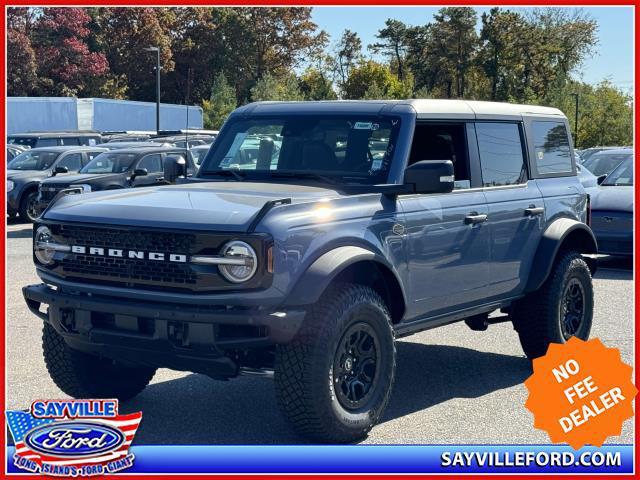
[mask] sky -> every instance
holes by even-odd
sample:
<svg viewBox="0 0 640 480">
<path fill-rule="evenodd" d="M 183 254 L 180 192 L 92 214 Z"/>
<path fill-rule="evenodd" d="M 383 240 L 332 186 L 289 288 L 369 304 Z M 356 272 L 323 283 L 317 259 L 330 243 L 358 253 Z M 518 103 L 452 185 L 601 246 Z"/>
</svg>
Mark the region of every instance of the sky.
<svg viewBox="0 0 640 480">
<path fill-rule="evenodd" d="M 625 91 L 630 91 L 633 87 L 634 72 L 633 67 L 634 56 L 633 45 L 633 7 L 583 7 L 597 22 L 599 43 L 594 56 L 586 59 L 576 73 L 579 78 L 588 83 L 597 83 L 607 78 L 617 86 Z M 376 41 L 375 36 L 387 18 L 394 18 L 410 25 L 425 24 L 433 20 L 433 14 L 437 12 L 438 7 L 410 7 L 389 6 L 385 7 L 314 7 L 312 13 L 314 22 L 331 35 L 332 44 L 337 42 L 343 31 L 349 29 L 359 34 L 365 46 Z M 483 12 L 488 12 L 490 7 L 475 7 L 479 18 Z M 511 8 L 517 11 L 526 8 Z"/>
</svg>

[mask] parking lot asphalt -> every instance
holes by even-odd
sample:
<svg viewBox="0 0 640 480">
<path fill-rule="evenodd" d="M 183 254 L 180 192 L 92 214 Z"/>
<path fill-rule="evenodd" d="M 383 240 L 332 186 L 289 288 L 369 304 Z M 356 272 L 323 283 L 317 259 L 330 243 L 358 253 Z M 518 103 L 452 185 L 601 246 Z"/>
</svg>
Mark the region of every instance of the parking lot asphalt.
<svg viewBox="0 0 640 480">
<path fill-rule="evenodd" d="M 376 444 L 455 443 L 521 444 L 549 442 L 546 433 L 533 427 L 533 416 L 524 407 L 527 391 L 523 383 L 531 373 L 530 363 L 522 353 L 517 336 L 510 323 L 493 324 L 486 332 L 473 332 L 463 323 L 457 323 L 411 336 L 398 342 L 397 376 L 391 400 L 383 419 L 364 442 Z M 150 386 L 136 398 L 120 407 L 121 412 L 143 411 L 143 420 L 136 439 L 136 444 L 288 444 L 301 442 L 285 422 L 277 408 L 272 380 L 266 378 L 242 377 L 226 382 L 214 381 L 202 375 L 160 369 Z M 28 311 L 21 294 L 21 286 L 38 282 L 31 257 L 31 225 L 12 221 L 7 230 L 7 320 L 6 324 L 8 409 L 26 409 L 35 398 L 66 398 L 49 378 L 41 354 L 41 321 Z M 606 346 L 619 348 L 624 362 L 632 364 L 634 343 L 632 261 L 602 257 L 594 282 L 595 294 L 595 314 L 591 336 L 600 338 Z M 626 421 L 620 436 L 608 438 L 607 443 L 633 443 L 633 423 Z"/>
</svg>

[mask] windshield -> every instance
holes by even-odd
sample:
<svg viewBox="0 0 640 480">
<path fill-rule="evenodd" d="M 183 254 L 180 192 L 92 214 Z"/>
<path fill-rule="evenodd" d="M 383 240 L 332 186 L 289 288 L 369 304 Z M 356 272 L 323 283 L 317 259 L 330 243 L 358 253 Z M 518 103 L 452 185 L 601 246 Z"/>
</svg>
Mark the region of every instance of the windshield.
<svg viewBox="0 0 640 480">
<path fill-rule="evenodd" d="M 632 153 L 607 153 L 604 151 L 596 154 L 583 162 L 583 165 L 587 167 L 594 175 L 598 176 L 603 175 L 607 175 L 613 171 L 617 166 L 625 160 L 632 157 Z"/>
<path fill-rule="evenodd" d="M 348 183 L 386 183 L 401 120 L 394 117 L 384 117 L 360 116 L 356 117 L 334 116 L 287 116 L 275 118 L 238 120 L 232 123 L 222 136 L 217 138 L 214 147 L 214 154 L 207 159 L 201 169 L 200 176 L 215 175 L 228 170 L 240 172 L 235 178 L 264 178 L 284 176 L 314 177 L 321 180 Z"/>
<path fill-rule="evenodd" d="M 8 170 L 34 170 L 41 171 L 50 168 L 60 154 L 60 152 L 42 151 L 28 151 L 22 153 L 9 162 L 7 166 Z"/>
<path fill-rule="evenodd" d="M 601 185 L 604 186 L 633 186 L 633 162 L 632 157 L 625 160 L 612 172 L 606 178 Z"/>
<path fill-rule="evenodd" d="M 35 146 L 37 142 L 37 138 L 31 137 L 8 137 L 8 140 L 7 140 L 9 144 L 15 144 L 30 147 L 35 147 Z"/>
<path fill-rule="evenodd" d="M 136 159 L 139 155 L 131 153 L 120 153 L 116 152 L 105 152 L 98 155 L 84 167 L 80 171 L 80 173 L 100 174 L 113 173 L 122 173 L 128 171 Z"/>
</svg>

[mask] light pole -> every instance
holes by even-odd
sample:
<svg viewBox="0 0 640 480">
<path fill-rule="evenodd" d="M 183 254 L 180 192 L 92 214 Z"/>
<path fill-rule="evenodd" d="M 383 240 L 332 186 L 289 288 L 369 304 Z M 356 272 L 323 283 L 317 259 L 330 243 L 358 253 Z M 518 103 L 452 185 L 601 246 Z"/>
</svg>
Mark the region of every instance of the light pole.
<svg viewBox="0 0 640 480">
<path fill-rule="evenodd" d="M 579 104 L 579 94 L 577 93 L 573 93 L 571 94 L 575 99 L 575 119 L 574 123 L 575 127 L 574 142 L 574 148 L 577 148 L 578 142 L 578 126 Z"/>
<path fill-rule="evenodd" d="M 145 49 L 147 51 L 156 52 L 156 89 L 156 133 L 159 134 L 160 130 L 160 67 L 160 48 L 156 46 L 152 46 Z"/>
</svg>

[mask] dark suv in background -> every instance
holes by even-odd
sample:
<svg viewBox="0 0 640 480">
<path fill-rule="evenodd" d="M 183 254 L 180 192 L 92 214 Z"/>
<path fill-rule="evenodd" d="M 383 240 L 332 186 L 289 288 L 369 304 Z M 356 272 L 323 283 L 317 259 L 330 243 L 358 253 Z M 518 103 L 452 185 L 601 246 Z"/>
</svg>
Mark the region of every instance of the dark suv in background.
<svg viewBox="0 0 640 480">
<path fill-rule="evenodd" d="M 174 148 L 157 145 L 152 147 L 126 148 L 106 151 L 96 156 L 89 162 L 76 174 L 50 178 L 41 182 L 38 200 L 38 211 L 42 212 L 61 190 L 72 189 L 74 193 L 85 193 L 104 190 L 111 190 L 135 187 L 166 185 L 174 182 L 178 176 L 190 176 L 195 174 L 197 169 L 190 155 L 186 154 L 184 149 Z"/>
<path fill-rule="evenodd" d="M 78 172 L 83 166 L 87 164 L 96 156 L 106 150 L 98 147 L 58 146 L 30 149 L 18 155 L 7 164 L 7 210 L 9 217 L 18 214 L 24 220 L 33 222 L 38 217 L 37 199 L 39 182 L 47 178 L 63 176 L 69 173 Z"/>
<path fill-rule="evenodd" d="M 62 391 L 76 398 L 132 398 L 147 386 L 158 367 L 195 371 L 223 381 L 245 372 L 273 376 L 279 405 L 298 432 L 317 442 L 351 442 L 361 438 L 381 419 L 390 397 L 396 369 L 396 338 L 462 320 L 473 330 L 485 330 L 493 320 L 511 320 L 527 357 L 543 356 L 550 343 L 589 337 L 593 315 L 592 258 L 598 247 L 587 222 L 588 197 L 578 178 L 567 119 L 559 110 L 544 107 L 454 100 L 389 101 L 256 103 L 241 107 L 230 116 L 194 178 L 181 185 L 148 188 L 133 192 L 106 192 L 59 196 L 34 227 L 34 262 L 43 283 L 23 288 L 28 307 L 44 321 L 43 348 L 48 372 Z M 488 318 L 496 310 L 503 316 Z"/>
</svg>

